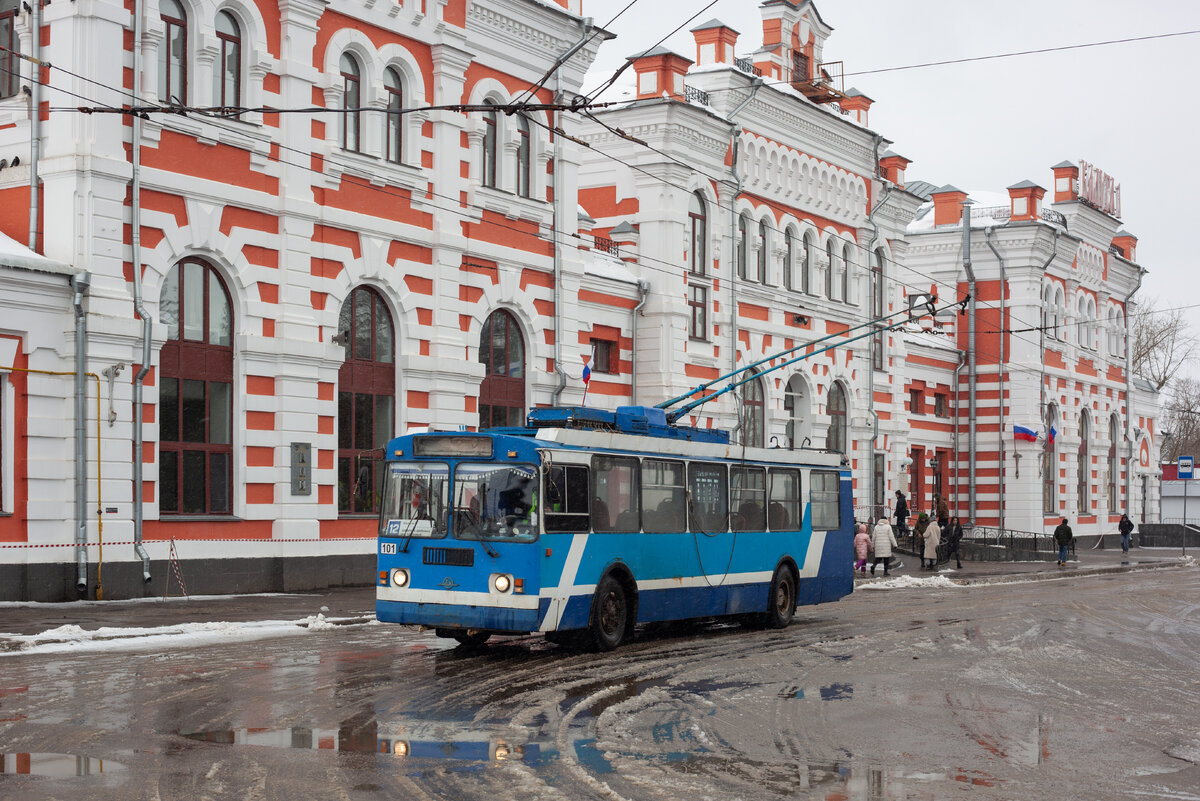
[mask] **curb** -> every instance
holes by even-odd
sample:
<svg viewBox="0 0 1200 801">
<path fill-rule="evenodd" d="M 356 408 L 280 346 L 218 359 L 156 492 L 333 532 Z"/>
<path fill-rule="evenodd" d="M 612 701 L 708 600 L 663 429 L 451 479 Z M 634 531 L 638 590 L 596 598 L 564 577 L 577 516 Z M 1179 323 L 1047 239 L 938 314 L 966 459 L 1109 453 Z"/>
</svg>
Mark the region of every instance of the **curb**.
<svg viewBox="0 0 1200 801">
<path fill-rule="evenodd" d="M 1026 574 L 1009 574 L 1000 576 L 958 579 L 947 576 L 948 581 L 964 586 L 976 586 L 994 584 L 1026 583 L 1122 573 L 1148 570 L 1184 568 L 1195 566 L 1191 563 L 1171 562 L 1166 561 L 1159 563 L 1147 563 L 1135 565 L 1089 568 L 1077 568 L 1073 570 L 1061 572 L 1042 571 Z"/>
</svg>

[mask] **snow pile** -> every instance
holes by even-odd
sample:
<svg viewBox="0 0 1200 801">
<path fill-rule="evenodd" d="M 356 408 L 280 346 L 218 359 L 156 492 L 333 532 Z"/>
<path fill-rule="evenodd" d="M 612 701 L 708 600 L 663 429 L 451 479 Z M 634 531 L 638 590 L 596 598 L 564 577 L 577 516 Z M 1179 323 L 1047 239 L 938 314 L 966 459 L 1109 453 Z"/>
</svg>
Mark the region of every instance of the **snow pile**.
<svg viewBox="0 0 1200 801">
<path fill-rule="evenodd" d="M 146 648 L 156 650 L 217 644 L 325 631 L 337 627 L 337 623 L 319 614 L 296 621 L 270 620 L 265 621 L 190 623 L 153 627 L 101 627 L 94 630 L 86 630 L 75 624 L 61 626 L 35 635 L 0 635 L 4 647 L 0 647 L 0 655 L 11 654 L 54 653 Z"/>
<path fill-rule="evenodd" d="M 305 627 L 311 631 L 326 631 L 334 628 L 335 624 L 326 619 L 323 613 L 320 613 L 315 616 L 310 616 L 300 621 L 299 625 Z"/>
<path fill-rule="evenodd" d="M 902 575 L 878 581 L 866 582 L 857 586 L 855 590 L 883 590 L 917 588 L 956 588 L 962 586 L 943 576 L 931 576 L 923 577 Z"/>
</svg>

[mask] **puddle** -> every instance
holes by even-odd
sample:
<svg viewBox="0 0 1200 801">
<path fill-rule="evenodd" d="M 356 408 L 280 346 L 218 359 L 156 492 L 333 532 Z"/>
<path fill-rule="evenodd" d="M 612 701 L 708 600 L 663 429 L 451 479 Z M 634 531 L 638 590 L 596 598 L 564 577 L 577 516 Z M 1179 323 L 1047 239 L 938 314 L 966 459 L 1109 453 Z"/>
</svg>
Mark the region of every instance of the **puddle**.
<svg viewBox="0 0 1200 801">
<path fill-rule="evenodd" d="M 89 756 L 58 753 L 8 753 L 0 755 L 0 775 L 24 775 L 55 779 L 83 777 L 105 777 L 112 776 L 121 777 L 127 772 L 124 764 L 110 760 Z"/>
<path fill-rule="evenodd" d="M 853 697 L 854 687 L 848 683 L 835 683 L 818 688 L 816 697 L 823 701 L 845 700 Z M 812 697 L 812 688 L 791 686 L 780 692 L 780 697 L 802 700 Z"/>
</svg>

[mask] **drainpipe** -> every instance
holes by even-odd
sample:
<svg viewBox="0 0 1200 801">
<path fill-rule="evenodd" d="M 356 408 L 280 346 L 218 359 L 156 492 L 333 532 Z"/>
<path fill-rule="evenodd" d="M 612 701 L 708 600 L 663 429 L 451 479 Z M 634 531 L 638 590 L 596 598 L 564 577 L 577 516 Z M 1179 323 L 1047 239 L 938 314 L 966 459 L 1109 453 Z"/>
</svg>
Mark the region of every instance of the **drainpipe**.
<svg viewBox="0 0 1200 801">
<path fill-rule="evenodd" d="M 1146 270 L 1138 266 L 1138 282 L 1133 290 L 1126 296 L 1124 303 L 1126 333 L 1125 348 L 1126 402 L 1127 411 L 1125 427 L 1127 431 L 1132 422 L 1132 372 L 1130 340 L 1131 316 L 1129 310 L 1129 303 L 1131 299 L 1140 289 Z M 1126 509 L 1131 505 L 1132 497 L 1132 478 L 1134 459 L 1134 439 L 1130 435 L 1129 439 L 1126 469 Z"/>
<path fill-rule="evenodd" d="M 968 278 L 969 303 L 968 308 L 968 368 L 969 426 L 968 430 L 969 486 L 969 514 L 972 525 L 976 523 L 977 506 L 976 479 L 977 428 L 976 419 L 976 392 L 977 370 L 976 341 L 976 311 L 977 303 L 976 278 L 972 267 L 970 254 L 971 238 L 971 223 L 970 204 L 964 204 L 962 213 L 963 235 L 963 265 Z"/>
<path fill-rule="evenodd" d="M 650 282 L 644 279 L 638 279 L 638 289 L 640 297 L 639 301 L 632 311 L 631 332 L 631 367 L 630 371 L 631 381 L 631 388 L 630 405 L 637 405 L 636 397 L 637 383 L 637 344 L 638 320 L 648 299 L 650 288 Z"/>
<path fill-rule="evenodd" d="M 1046 337 L 1045 323 L 1049 318 L 1048 312 L 1042 320 L 1043 325 L 1039 327 L 1039 356 L 1041 367 L 1039 380 L 1040 390 L 1040 412 L 1043 416 L 1043 421 L 1047 426 L 1047 437 L 1049 437 L 1049 420 L 1047 416 L 1046 377 L 1045 341 Z M 1052 245 L 1052 252 L 1042 266 L 1040 272 L 1044 276 L 1046 270 L 1057 254 L 1058 242 L 1061 230 L 1054 226 L 1054 237 Z M 1041 519 L 1045 519 L 1047 510 L 1043 506 Z M 1045 475 L 1040 472 L 1043 483 L 1045 480 Z M 1043 471 L 1045 466 L 1045 460 L 1042 459 Z M 1042 303 L 1046 303 L 1043 297 Z"/>
<path fill-rule="evenodd" d="M 144 380 L 150 369 L 152 318 L 143 304 L 142 289 L 142 267 L 140 255 L 140 141 L 142 133 L 142 118 L 134 113 L 132 121 L 131 171 L 132 175 L 131 198 L 131 260 L 133 276 L 133 303 L 135 312 L 142 319 L 142 352 L 140 368 L 133 377 L 133 513 L 135 554 L 142 561 L 143 581 L 149 583 L 151 579 L 149 556 L 143 545 L 144 502 L 143 483 L 143 396 Z M 141 88 L 140 53 L 142 30 L 142 7 L 138 0 L 134 0 L 133 15 L 132 92 L 135 102 L 140 102 Z"/>
<path fill-rule="evenodd" d="M 954 371 L 954 431 L 953 435 L 954 449 L 954 478 L 955 516 L 959 516 L 960 483 L 959 456 L 961 452 L 959 444 L 959 398 L 960 376 L 961 370 L 966 364 L 966 354 L 959 352 L 959 362 Z"/>
<path fill-rule="evenodd" d="M 733 150 L 730 170 L 734 185 L 734 191 L 730 202 L 731 258 L 729 262 L 730 270 L 729 284 L 730 288 L 730 312 L 731 316 L 730 331 L 731 343 L 730 348 L 731 372 L 737 371 L 738 331 L 737 283 L 736 269 L 737 265 L 737 222 L 739 216 L 736 209 L 736 200 L 741 194 L 743 183 L 737 167 L 740 145 L 740 138 L 743 128 L 735 123 L 732 133 L 732 144 Z M 763 82 L 762 77 L 756 76 L 752 79 L 749 95 L 730 112 L 728 119 L 732 122 L 736 117 L 752 100 Z M 734 402 L 738 409 L 737 420 L 732 433 L 737 434 L 742 429 L 742 415 L 740 409 L 740 402 L 735 392 Z"/>
<path fill-rule="evenodd" d="M 38 252 L 40 209 L 39 163 L 40 157 L 41 41 L 42 0 L 32 0 L 32 54 L 30 92 L 31 90 L 31 105 L 30 188 L 29 249 Z"/>
<path fill-rule="evenodd" d="M 83 304 L 91 279 L 90 272 L 79 272 L 70 279 L 73 290 L 73 304 L 75 316 L 75 363 L 74 382 L 75 406 L 75 551 L 77 571 L 76 588 L 80 595 L 86 597 L 88 583 L 87 532 L 87 491 L 88 469 L 86 429 L 86 400 L 87 322 Z"/>
<path fill-rule="evenodd" d="M 1005 411 L 1005 375 L 1006 367 L 1005 354 L 1006 300 L 1007 286 L 1004 260 L 992 242 L 993 228 L 989 226 L 985 231 L 985 241 L 999 262 L 1001 286 L 1000 291 L 1000 332 L 998 381 L 999 385 L 999 446 L 1000 460 L 999 483 L 999 533 L 1003 534 L 1005 527 L 1005 486 L 1006 464 Z"/>
<path fill-rule="evenodd" d="M 551 406 L 558 406 L 568 378 L 562 367 L 562 311 L 561 306 L 562 256 L 559 238 L 562 215 L 562 170 L 560 160 L 562 134 L 555 133 L 552 154 L 554 169 L 552 182 L 554 197 L 552 213 L 553 241 L 553 269 L 554 281 L 553 300 L 555 313 L 554 330 L 554 363 L 558 381 L 552 393 Z M 564 90 L 563 67 L 568 59 L 589 41 L 593 17 L 582 17 L 580 21 L 582 36 L 559 60 L 559 65 L 555 70 L 555 100 L 561 102 Z M 557 110 L 553 125 L 555 131 L 560 131 L 563 111 Z"/>
<path fill-rule="evenodd" d="M 874 463 L 873 459 L 879 435 L 879 416 L 875 409 L 874 389 L 875 385 L 875 371 L 874 364 L 876 356 L 877 338 L 873 336 L 869 338 L 868 359 L 868 413 L 873 417 L 873 428 L 871 440 L 871 449 L 872 459 L 867 479 L 867 492 L 872 504 L 872 518 L 884 510 L 874 508 L 873 500 L 876 496 Z M 893 190 L 892 186 L 888 185 L 885 190 L 883 196 L 868 215 L 868 222 L 873 231 L 867 252 L 868 266 L 875 255 L 875 246 L 879 236 L 879 228 L 874 218 L 877 213 L 887 202 Z M 868 319 L 876 317 L 876 283 L 874 270 L 869 269 L 868 311 Z M 882 137 L 876 133 L 874 137 L 874 162 L 878 178 L 879 148 Z M 881 259 L 879 263 L 880 273 L 879 289 L 882 290 L 882 272 L 883 264 Z"/>
</svg>

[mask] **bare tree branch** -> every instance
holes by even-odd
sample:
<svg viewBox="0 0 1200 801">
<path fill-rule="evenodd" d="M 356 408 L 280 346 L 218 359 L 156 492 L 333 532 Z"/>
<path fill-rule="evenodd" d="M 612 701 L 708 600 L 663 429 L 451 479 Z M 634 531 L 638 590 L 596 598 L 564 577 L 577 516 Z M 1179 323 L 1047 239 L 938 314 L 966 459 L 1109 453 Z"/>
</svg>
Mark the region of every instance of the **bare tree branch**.
<svg viewBox="0 0 1200 801">
<path fill-rule="evenodd" d="M 1176 309 L 1160 312 L 1155 298 L 1147 298 L 1138 304 L 1132 318 L 1131 357 L 1133 373 L 1152 383 L 1156 391 L 1160 391 L 1176 377 L 1182 368 L 1195 361 L 1200 350 L 1200 341 L 1189 329 L 1187 321 L 1182 310 Z"/>
</svg>

